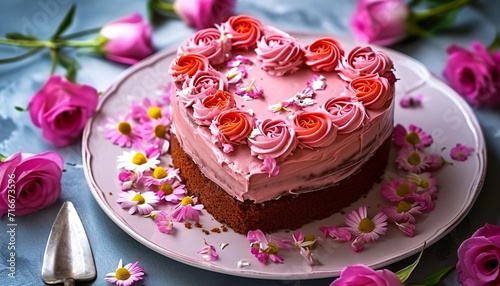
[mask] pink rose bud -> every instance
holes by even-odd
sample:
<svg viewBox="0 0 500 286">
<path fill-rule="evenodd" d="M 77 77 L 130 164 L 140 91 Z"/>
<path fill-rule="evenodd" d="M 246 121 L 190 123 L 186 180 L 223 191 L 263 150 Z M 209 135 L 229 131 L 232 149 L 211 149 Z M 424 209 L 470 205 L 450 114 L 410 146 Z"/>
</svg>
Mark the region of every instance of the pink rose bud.
<svg viewBox="0 0 500 286">
<path fill-rule="evenodd" d="M 409 15 L 409 9 L 405 2 L 401 0 L 359 0 L 351 21 L 352 28 L 356 38 L 361 41 L 381 45 L 391 45 L 403 39 L 407 36 L 407 28 L 406 21 Z"/>
<path fill-rule="evenodd" d="M 214 27 L 214 24 L 219 24 L 225 21 L 232 15 L 235 5 L 235 0 L 176 0 L 174 4 L 174 9 L 177 14 L 186 24 L 195 28 L 198 30 Z"/>
<path fill-rule="evenodd" d="M 31 99 L 29 105 L 29 112 L 34 125 L 41 128 L 43 138 L 58 147 L 62 147 L 72 143 L 81 134 L 86 123 L 97 106 L 98 98 L 98 93 L 93 87 L 86 85 L 80 85 L 73 83 L 58 75 L 54 75 L 49 78 L 45 84 Z"/>
<path fill-rule="evenodd" d="M 361 264 L 351 265 L 344 268 L 341 273 L 340 277 L 335 280 L 330 286 L 335 286 L 350 285 L 355 286 L 359 285 L 388 286 L 402 286 L 403 284 L 396 274 L 386 269 L 378 270 L 374 270 L 366 266 Z"/>
<path fill-rule="evenodd" d="M 7 213 L 17 216 L 27 215 L 47 207 L 54 203 L 59 197 L 61 190 L 61 185 L 60 181 L 62 176 L 63 160 L 58 153 L 51 151 L 35 155 L 17 153 L 7 158 L 4 162 L 0 162 L 0 217 Z"/>
<path fill-rule="evenodd" d="M 119 19 L 104 25 L 100 31 L 100 36 L 105 38 L 106 40 L 101 48 L 104 52 L 106 57 L 110 60 L 121 63 L 132 65 L 153 53 L 154 51 L 151 34 L 152 30 L 151 26 L 146 22 L 145 22 L 140 14 L 132 14 L 132 15 Z"/>
</svg>

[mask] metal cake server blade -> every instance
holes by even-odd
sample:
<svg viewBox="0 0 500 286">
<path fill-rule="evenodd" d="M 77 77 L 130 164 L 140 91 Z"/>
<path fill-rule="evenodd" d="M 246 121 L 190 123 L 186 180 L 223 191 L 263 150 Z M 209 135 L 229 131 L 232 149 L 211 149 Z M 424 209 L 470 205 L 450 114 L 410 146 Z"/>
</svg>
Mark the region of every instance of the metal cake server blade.
<svg viewBox="0 0 500 286">
<path fill-rule="evenodd" d="M 91 248 L 85 231 L 83 225 L 75 208 L 71 202 L 65 202 L 60 209 L 52 227 L 46 247 L 45 252 L 42 269 L 42 280 L 48 284 L 53 284 L 64 283 L 64 285 L 74 285 L 76 281 L 88 281 L 96 279 L 96 271 L 95 264 Z"/>
</svg>

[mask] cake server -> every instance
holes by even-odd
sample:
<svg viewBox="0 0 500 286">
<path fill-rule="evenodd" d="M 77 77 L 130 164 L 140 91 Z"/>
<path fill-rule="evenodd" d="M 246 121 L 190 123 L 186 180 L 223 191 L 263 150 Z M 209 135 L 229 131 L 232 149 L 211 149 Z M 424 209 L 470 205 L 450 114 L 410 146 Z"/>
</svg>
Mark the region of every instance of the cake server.
<svg viewBox="0 0 500 286">
<path fill-rule="evenodd" d="M 83 225 L 75 208 L 71 202 L 65 202 L 60 209 L 52 227 L 46 247 L 45 252 L 42 269 L 42 280 L 48 284 L 53 284 L 64 283 L 64 285 L 75 285 L 75 281 L 89 281 L 95 279 L 96 275 L 96 271 L 95 264 L 91 248 L 85 231 Z"/>
</svg>

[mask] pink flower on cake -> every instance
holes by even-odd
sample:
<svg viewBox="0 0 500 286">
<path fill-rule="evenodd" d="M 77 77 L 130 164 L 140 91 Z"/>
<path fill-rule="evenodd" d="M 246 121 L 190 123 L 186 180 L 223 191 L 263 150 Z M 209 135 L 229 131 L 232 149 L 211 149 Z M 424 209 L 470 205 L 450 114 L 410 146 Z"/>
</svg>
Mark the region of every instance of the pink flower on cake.
<svg viewBox="0 0 500 286">
<path fill-rule="evenodd" d="M 315 75 L 317 74 L 313 75 L 311 79 L 306 82 L 306 86 L 314 91 L 323 90 L 326 88 L 326 78 L 322 75 Z"/>
<path fill-rule="evenodd" d="M 420 173 L 426 170 L 427 167 L 429 166 L 430 160 L 426 153 L 418 149 L 416 149 L 412 146 L 406 146 L 399 150 L 396 157 L 396 162 L 399 168 L 401 168 L 410 173 Z"/>
<path fill-rule="evenodd" d="M 485 285 L 500 285 L 500 226 L 486 224 L 480 228 L 469 238 L 464 241 L 460 246 L 458 250 L 458 262 L 456 266 L 459 282 L 466 286 Z"/>
<path fill-rule="evenodd" d="M 342 286 L 346 285 L 359 286 L 365 285 L 382 286 L 403 286 L 403 284 L 396 274 L 387 269 L 377 270 L 376 271 L 370 268 L 360 264 L 348 266 L 342 270 L 340 277 L 335 280 L 330 286 Z"/>
<path fill-rule="evenodd" d="M 202 260 L 205 261 L 213 261 L 218 259 L 218 255 L 214 246 L 207 243 L 205 239 L 203 239 L 204 244 L 205 246 L 196 253 L 203 255 L 202 256 Z"/>
<path fill-rule="evenodd" d="M 210 66 L 209 61 L 204 55 L 197 53 L 189 53 L 180 56 L 173 61 L 172 62 L 169 68 L 169 72 L 172 77 L 174 81 L 182 84 L 188 77 L 194 76 L 196 72 L 201 71 L 207 71 Z"/>
<path fill-rule="evenodd" d="M 171 219 L 169 218 L 167 213 L 163 211 L 151 211 L 150 216 L 153 220 L 157 226 L 159 231 L 163 233 L 170 233 L 173 229 L 173 223 Z"/>
<path fill-rule="evenodd" d="M 225 153 L 233 152 L 233 146 L 236 145 L 246 144 L 247 138 L 251 133 L 255 125 L 253 117 L 249 112 L 243 111 L 234 108 L 223 112 L 222 112 L 215 118 L 210 126 L 210 130 L 212 134 L 212 138 L 216 147 L 222 148 Z"/>
<path fill-rule="evenodd" d="M 474 107 L 478 107 L 483 105 L 490 106 L 496 106 L 500 105 L 500 87 L 498 83 L 500 82 L 500 52 L 492 53 L 487 50 L 480 42 L 472 42 L 473 51 L 469 51 L 460 47 L 454 45 L 448 48 L 448 61 L 444 70 L 443 74 L 449 83 L 451 87 L 464 97 L 469 104 Z"/>
<path fill-rule="evenodd" d="M 241 83 L 237 83 L 236 85 L 236 89 L 235 94 L 236 94 L 242 97 L 245 101 L 256 99 L 260 97 L 263 93 L 264 92 L 263 88 L 255 84 L 255 79 L 253 78 L 249 84 Z"/>
<path fill-rule="evenodd" d="M 113 283 L 119 286 L 130 286 L 136 281 L 142 280 L 144 275 L 143 268 L 138 266 L 138 260 L 134 264 L 130 263 L 124 266 L 123 265 L 122 259 L 120 259 L 118 266 L 115 272 L 107 273 L 104 280 L 109 283 Z"/>
<path fill-rule="evenodd" d="M 278 175 L 280 170 L 279 166 L 274 158 L 270 157 L 266 157 L 263 161 L 260 169 L 261 169 L 262 172 L 270 174 L 269 175 L 269 177 L 273 177 Z"/>
<path fill-rule="evenodd" d="M 226 66 L 229 68 L 237 67 L 243 65 L 253 65 L 253 63 L 250 59 L 245 57 L 241 55 L 236 55 L 238 56 L 234 57 L 226 63 Z"/>
<path fill-rule="evenodd" d="M 362 251 L 364 247 L 363 245 L 369 242 L 378 240 L 380 236 L 385 234 L 386 230 L 387 222 L 387 216 L 384 212 L 380 212 L 373 217 L 373 219 L 368 218 L 367 214 L 367 210 L 366 206 L 361 206 L 357 211 L 355 210 L 351 211 L 345 218 L 346 229 L 350 231 L 353 235 L 357 236 L 352 245 L 353 250 L 356 252 Z"/>
<path fill-rule="evenodd" d="M 140 177 L 140 174 L 135 173 L 134 171 L 126 170 L 124 171 L 119 173 L 118 179 L 119 179 L 121 186 L 121 191 L 125 191 L 129 190 L 133 188 Z"/>
<path fill-rule="evenodd" d="M 257 19 L 244 15 L 239 15 L 230 17 L 227 22 L 223 23 L 223 25 L 228 34 L 232 35 L 231 40 L 232 47 L 235 49 L 239 49 L 248 50 L 256 47 L 257 41 L 260 40 L 261 36 L 263 33 L 263 27 Z"/>
<path fill-rule="evenodd" d="M 154 206 L 159 202 L 159 197 L 153 192 L 147 192 L 141 193 L 131 190 L 119 193 L 118 197 L 117 202 L 123 208 L 129 208 L 129 214 L 134 214 L 137 210 L 140 215 L 148 215 L 154 210 Z"/>
<path fill-rule="evenodd" d="M 231 58 L 231 38 L 229 38 L 225 29 L 222 25 L 216 28 L 208 28 L 197 32 L 197 33 L 187 40 L 184 46 L 180 48 L 180 51 L 185 54 L 200 54 L 206 57 L 211 65 L 217 65 L 223 63 Z"/>
<path fill-rule="evenodd" d="M 329 237 L 341 242 L 345 242 L 350 241 L 351 237 L 351 233 L 344 227 L 339 227 L 334 225 L 332 226 L 323 226 L 319 227 L 319 230 L 323 233 L 325 238 Z"/>
<path fill-rule="evenodd" d="M 198 124 L 203 125 L 209 126 L 214 118 L 218 116 L 221 112 L 233 108 L 236 104 L 233 97 L 231 93 L 222 90 L 218 90 L 213 94 L 209 95 L 201 100 L 199 98 L 193 106 L 193 116 Z"/>
<path fill-rule="evenodd" d="M 407 36 L 407 19 L 410 13 L 410 9 L 404 1 L 400 0 L 359 0 L 357 6 L 352 18 L 351 24 L 355 37 L 362 42 L 371 43 L 381 45 L 390 45 L 400 41 Z"/>
<path fill-rule="evenodd" d="M 118 121 L 111 117 L 107 117 L 107 122 L 104 127 L 106 129 L 104 132 L 104 137 L 108 139 L 113 143 L 121 147 L 125 147 L 129 148 L 133 146 L 138 149 L 141 144 L 141 139 L 137 128 L 132 120 L 130 115 L 123 117 Z"/>
<path fill-rule="evenodd" d="M 273 34 L 269 35 L 264 35 L 257 43 L 257 47 L 255 51 L 257 55 L 257 59 L 262 62 L 261 67 L 262 69 L 272 75 L 281 76 L 297 71 L 304 61 L 303 51 L 298 41 L 293 37 L 280 34 Z"/>
<path fill-rule="evenodd" d="M 107 58 L 116 62 L 132 65 L 150 55 L 154 52 L 152 41 L 152 27 L 146 22 L 145 22 L 140 14 L 132 14 L 132 15 L 118 19 L 103 26 L 99 33 L 106 41 L 102 48 Z"/>
<path fill-rule="evenodd" d="M 413 146 L 417 148 L 422 149 L 431 145 L 433 141 L 432 136 L 424 132 L 422 128 L 412 124 L 409 125 L 408 130 L 401 124 L 397 124 L 394 129 L 394 144 L 399 147 Z"/>
<path fill-rule="evenodd" d="M 34 125 L 42 129 L 42 137 L 57 147 L 62 147 L 68 145 L 74 141 L 80 136 L 87 121 L 90 118 L 96 107 L 98 102 L 98 93 L 93 87 L 86 85 L 79 85 L 69 81 L 58 75 L 51 75 L 42 88 L 32 97 L 29 103 L 29 114 Z"/>
<path fill-rule="evenodd" d="M 174 3 L 174 9 L 177 15 L 188 25 L 194 27 L 198 30 L 211 27 L 215 24 L 220 23 L 228 19 L 233 12 L 236 0 L 176 0 Z"/>
<path fill-rule="evenodd" d="M 367 46 L 365 47 L 355 47 L 345 56 L 341 57 L 339 65 L 336 69 L 342 79 L 349 82 L 358 77 L 367 75 L 376 74 L 382 77 L 385 77 L 391 85 L 395 83 L 396 79 L 393 73 L 393 62 L 383 52 L 376 52 L 371 49 L 372 48 Z"/>
<path fill-rule="evenodd" d="M 230 69 L 226 74 L 227 79 L 229 84 L 234 84 L 239 82 L 246 78 L 248 74 L 246 69 L 245 66 L 238 66 Z"/>
<path fill-rule="evenodd" d="M 316 148 L 330 145 L 336 139 L 338 128 L 337 126 L 333 124 L 328 115 L 323 112 L 298 111 L 292 119 L 293 123 L 293 127 L 300 147 L 311 148 Z"/>
<path fill-rule="evenodd" d="M 334 125 L 338 126 L 338 133 L 350 133 L 355 130 L 362 126 L 367 117 L 365 109 L 362 103 L 349 96 L 342 95 L 337 97 L 331 98 L 325 101 L 321 108 L 328 114 L 332 121 Z"/>
<path fill-rule="evenodd" d="M 467 160 L 468 156 L 474 151 L 474 148 L 458 143 L 457 143 L 455 147 L 453 147 L 450 151 L 450 157 L 454 160 L 459 161 L 463 161 Z"/>
<path fill-rule="evenodd" d="M 247 234 L 247 239 L 249 240 L 251 248 L 251 252 L 262 264 L 267 264 L 269 258 L 276 263 L 283 263 L 283 258 L 277 255 L 278 253 L 278 248 L 275 243 L 270 242 L 270 237 L 264 234 L 261 230 L 258 229 L 254 231 L 249 231 Z"/>
<path fill-rule="evenodd" d="M 366 109 L 375 110 L 384 108 L 384 109 L 388 108 L 391 104 L 392 99 L 394 94 L 394 87 L 390 84 L 386 78 L 375 75 L 366 75 L 355 78 L 351 81 L 346 89 L 346 95 L 357 98 L 358 101 L 362 102 Z"/>
<path fill-rule="evenodd" d="M 251 150 L 252 155 L 256 156 L 262 160 L 268 157 L 276 159 L 282 159 L 290 155 L 295 149 L 298 143 L 298 141 L 295 135 L 295 131 L 282 119 L 268 119 L 270 118 L 257 121 L 257 126 L 259 133 L 254 137 L 248 139 L 248 144 Z"/>
<path fill-rule="evenodd" d="M 387 222 L 396 222 L 400 223 L 407 222 L 414 223 L 415 221 L 414 215 L 422 214 L 421 207 L 418 202 L 410 203 L 402 199 L 397 206 L 390 206 L 383 209 L 383 211 L 387 216 Z"/>
<path fill-rule="evenodd" d="M 118 167 L 119 169 L 123 168 L 127 170 L 133 171 L 137 173 L 141 173 L 155 169 L 160 162 L 158 159 L 159 155 L 159 152 L 157 152 L 153 149 L 149 148 L 148 149 L 139 151 L 131 150 L 133 151 L 123 151 L 122 155 L 118 156 Z"/>
<path fill-rule="evenodd" d="M 228 87 L 228 83 L 225 75 L 215 70 L 211 69 L 207 71 L 200 71 L 196 72 L 194 76 L 185 81 L 182 87 L 182 90 L 178 92 L 179 100 L 183 103 L 188 107 L 195 103 L 197 99 L 203 100 L 203 98 L 215 93 L 219 90 L 223 90 L 227 91 Z"/>
<path fill-rule="evenodd" d="M 304 47 L 304 52 L 305 64 L 311 68 L 314 72 L 322 71 L 329 72 L 333 71 L 337 67 L 340 57 L 344 55 L 344 51 L 341 44 L 332 38 L 319 38 L 312 43 Z"/>
<path fill-rule="evenodd" d="M 416 192 L 416 186 L 404 180 L 398 179 L 400 180 L 392 180 L 387 183 L 382 184 L 381 192 L 384 197 L 393 202 L 397 202 L 401 201 L 405 199 L 412 198 L 414 193 Z"/>
<path fill-rule="evenodd" d="M 132 102 L 131 107 L 131 111 L 129 117 L 142 123 L 150 121 L 154 119 L 158 119 L 165 118 L 170 119 L 169 105 L 162 104 L 158 101 L 154 100 L 150 100 L 149 98 L 144 98 L 141 103 Z"/>
<path fill-rule="evenodd" d="M 9 209 L 15 209 L 14 215 L 19 216 L 28 215 L 51 205 L 59 198 L 61 190 L 61 181 L 63 166 L 63 159 L 58 153 L 50 151 L 34 155 L 18 152 L 0 162 L 0 192 L 1 196 L 0 201 L 0 217 L 7 213 Z"/>
<path fill-rule="evenodd" d="M 177 222 L 183 221 L 187 218 L 197 221 L 199 220 L 199 214 L 204 207 L 202 204 L 197 204 L 198 200 L 195 196 L 185 196 L 179 204 L 175 206 L 171 214 L 170 213 L 170 218 Z"/>
</svg>

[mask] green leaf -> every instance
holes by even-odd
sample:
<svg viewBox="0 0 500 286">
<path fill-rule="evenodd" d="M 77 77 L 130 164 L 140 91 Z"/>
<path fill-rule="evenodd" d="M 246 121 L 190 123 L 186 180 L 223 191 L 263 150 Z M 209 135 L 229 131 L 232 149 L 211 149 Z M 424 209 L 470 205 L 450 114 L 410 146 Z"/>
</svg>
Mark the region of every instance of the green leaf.
<svg viewBox="0 0 500 286">
<path fill-rule="evenodd" d="M 75 58 L 67 56 L 63 54 L 59 54 L 58 59 L 59 64 L 65 69 L 66 69 L 66 77 L 69 81 L 74 82 L 75 82 L 77 71 L 80 67 L 78 63 Z"/>
<path fill-rule="evenodd" d="M 493 53 L 497 51 L 500 47 L 500 33 L 497 29 L 495 37 L 491 44 L 487 48 L 490 53 Z"/>
<path fill-rule="evenodd" d="M 10 63 L 22 60 L 36 54 L 36 53 L 40 52 L 43 48 L 39 48 L 41 47 L 30 50 L 30 51 L 20 55 L 8 58 L 4 58 L 0 59 L 0 64 L 3 64 Z"/>
<path fill-rule="evenodd" d="M 18 111 L 23 112 L 28 110 L 28 108 L 25 108 L 18 106 L 13 107 Z"/>
<path fill-rule="evenodd" d="M 57 38 L 63 33 L 67 30 L 67 29 L 72 23 L 74 17 L 74 13 L 76 9 L 76 4 L 73 4 L 65 16 L 55 32 L 52 36 L 51 39 L 53 40 Z"/>
<path fill-rule="evenodd" d="M 25 35 L 21 33 L 13 32 L 11 33 L 6 33 L 5 37 L 8 39 L 17 40 L 35 41 L 37 40 L 37 38 L 31 35 Z"/>
<path fill-rule="evenodd" d="M 425 248 L 426 244 L 425 242 L 420 253 L 416 261 L 410 265 L 398 271 L 396 274 L 403 283 L 408 279 L 411 274 L 418 264 Z"/>
<path fill-rule="evenodd" d="M 0 153 L 0 162 L 4 162 L 7 158 L 7 157 Z"/>
<path fill-rule="evenodd" d="M 455 265 L 454 265 L 441 269 L 437 270 L 427 277 L 421 282 L 415 285 L 416 286 L 418 285 L 429 286 L 437 284 L 443 277 L 445 275 L 451 271 L 455 268 Z"/>
</svg>

